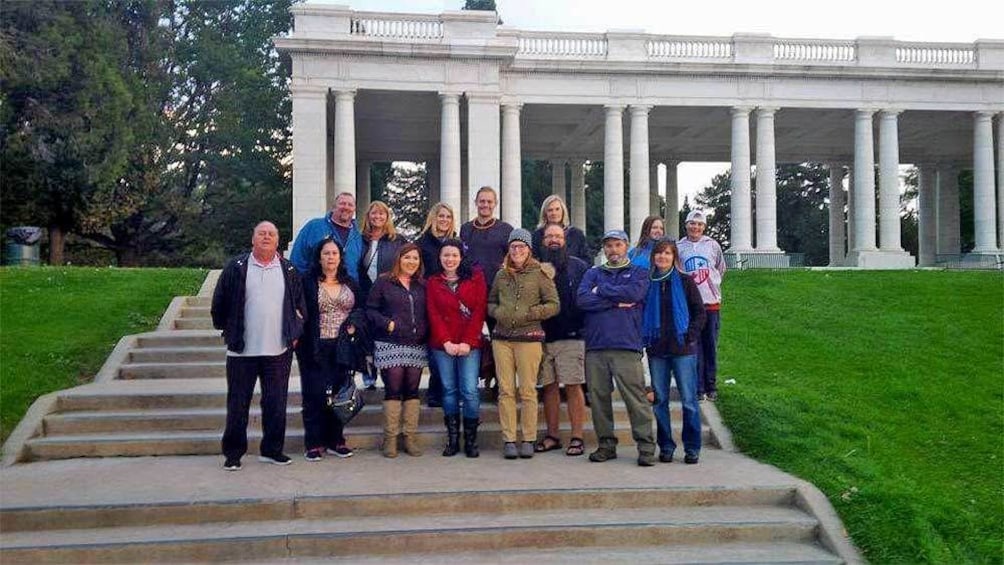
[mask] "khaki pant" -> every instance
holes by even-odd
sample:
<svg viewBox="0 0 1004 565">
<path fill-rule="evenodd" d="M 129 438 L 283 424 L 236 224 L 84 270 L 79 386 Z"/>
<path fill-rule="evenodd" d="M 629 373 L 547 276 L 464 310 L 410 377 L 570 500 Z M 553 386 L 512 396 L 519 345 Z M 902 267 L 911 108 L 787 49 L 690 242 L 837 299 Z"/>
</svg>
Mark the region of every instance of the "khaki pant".
<svg viewBox="0 0 1004 565">
<path fill-rule="evenodd" d="M 492 343 L 499 389 L 498 405 L 503 442 L 517 442 L 517 415 L 516 398 L 517 386 L 522 407 L 520 421 L 520 430 L 523 442 L 535 442 L 537 431 L 538 406 L 536 386 L 538 374 L 543 355 L 542 343 L 509 341 L 494 339 Z"/>
<path fill-rule="evenodd" d="M 645 395 L 645 387 L 641 353 L 627 350 L 594 350 L 586 352 L 586 370 L 591 400 L 591 410 L 593 424 L 600 448 L 616 449 L 617 439 L 614 433 L 614 418 L 612 406 L 612 396 L 614 381 L 627 409 L 631 425 L 633 438 L 636 443 L 639 454 L 655 454 L 655 440 L 652 427 L 654 417 L 652 408 Z"/>
</svg>

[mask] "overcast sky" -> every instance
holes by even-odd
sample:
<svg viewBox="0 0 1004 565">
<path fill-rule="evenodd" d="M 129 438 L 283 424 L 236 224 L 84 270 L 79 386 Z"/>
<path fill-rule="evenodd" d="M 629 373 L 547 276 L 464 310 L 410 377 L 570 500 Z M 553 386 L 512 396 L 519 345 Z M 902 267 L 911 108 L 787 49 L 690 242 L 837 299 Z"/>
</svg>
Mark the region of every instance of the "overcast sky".
<svg viewBox="0 0 1004 565">
<path fill-rule="evenodd" d="M 1004 0 L 954 0 L 950 2 L 936 2 L 892 0 L 845 0 L 821 2 L 790 0 L 601 0 L 497 0 L 498 11 L 506 26 L 524 29 L 603 32 L 612 29 L 631 29 L 663 34 L 727 36 L 737 32 L 768 33 L 776 37 L 853 39 L 862 36 L 891 36 L 900 40 L 959 42 L 970 42 L 982 38 L 1004 39 Z M 354 10 L 432 13 L 460 9 L 464 0 L 365 0 L 333 2 L 309 1 L 313 3 L 347 4 Z M 713 175 L 726 169 L 729 163 L 682 163 L 679 168 L 680 198 L 694 194 L 707 184 Z"/>
</svg>

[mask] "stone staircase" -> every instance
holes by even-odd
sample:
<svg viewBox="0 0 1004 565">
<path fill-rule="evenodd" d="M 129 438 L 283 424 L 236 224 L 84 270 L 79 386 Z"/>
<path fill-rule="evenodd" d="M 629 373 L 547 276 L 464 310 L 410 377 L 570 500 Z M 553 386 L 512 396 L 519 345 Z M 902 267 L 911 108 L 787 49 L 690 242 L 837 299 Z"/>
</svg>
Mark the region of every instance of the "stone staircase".
<svg viewBox="0 0 1004 565">
<path fill-rule="evenodd" d="M 814 487 L 735 453 L 713 406 L 702 407 L 704 446 L 700 466 L 660 465 L 652 469 L 637 468 L 624 404 L 614 403 L 622 459 L 598 466 L 554 452 L 527 461 L 503 462 L 497 451 L 502 443 L 496 405 L 482 403 L 481 459 L 447 458 L 437 455 L 445 436 L 440 409 L 422 409 L 420 433 L 428 449 L 425 457 L 387 460 L 379 456 L 382 391 L 366 391 L 367 406 L 345 431 L 357 454 L 351 460 L 308 464 L 297 456 L 293 466 L 282 469 L 255 463 L 250 455 L 241 474 L 220 471 L 220 439 L 225 419 L 225 346 L 208 318 L 212 276 L 197 297 L 175 298 L 157 331 L 123 338 L 94 382 L 40 398 L 4 447 L 6 468 L 0 505 L 0 558 L 4 563 L 204 561 L 241 560 L 308 562 L 314 559 L 395 562 L 632 562 L 640 560 L 665 563 L 839 563 L 859 560 L 828 504 Z M 303 438 L 298 377 L 295 366 L 290 382 L 286 450 L 292 457 L 303 452 Z M 248 439 L 253 453 L 260 438 L 260 414 L 254 400 Z M 587 419 L 586 448 L 595 447 L 595 435 Z M 680 421 L 680 405 L 672 402 L 674 424 Z M 563 409 L 563 442 L 569 440 Z"/>
</svg>

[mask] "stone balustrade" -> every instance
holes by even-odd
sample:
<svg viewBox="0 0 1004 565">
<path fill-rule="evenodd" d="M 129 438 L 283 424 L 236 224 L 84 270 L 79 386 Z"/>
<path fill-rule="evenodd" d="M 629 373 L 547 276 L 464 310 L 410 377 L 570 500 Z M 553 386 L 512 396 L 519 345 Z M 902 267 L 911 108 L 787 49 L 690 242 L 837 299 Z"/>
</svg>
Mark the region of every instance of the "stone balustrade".
<svg viewBox="0 0 1004 565">
<path fill-rule="evenodd" d="M 673 38 L 652 39 L 647 42 L 647 48 L 648 56 L 654 59 L 728 59 L 732 57 L 732 42 L 730 38 L 707 37 L 679 37 Z"/>
<path fill-rule="evenodd" d="M 969 44 L 940 43 L 936 44 L 920 43 L 910 42 L 912 43 L 900 43 L 896 48 L 896 59 L 898 63 L 931 66 L 973 66 L 976 61 L 976 51 L 973 45 Z"/>
<path fill-rule="evenodd" d="M 851 62 L 856 59 L 856 50 L 854 41 L 802 39 L 798 40 L 790 39 L 778 39 L 773 43 L 774 60 L 781 61 L 812 62 L 827 62 L 842 63 Z"/>
<path fill-rule="evenodd" d="M 437 17 L 419 19 L 415 18 L 403 19 L 355 18 L 350 19 L 350 35 L 381 38 L 416 39 L 438 39 L 443 37 L 443 24 Z"/>
<path fill-rule="evenodd" d="M 517 56 L 552 56 L 573 58 L 578 57 L 603 57 L 607 55 L 607 38 L 602 34 L 557 33 L 519 32 Z"/>
</svg>

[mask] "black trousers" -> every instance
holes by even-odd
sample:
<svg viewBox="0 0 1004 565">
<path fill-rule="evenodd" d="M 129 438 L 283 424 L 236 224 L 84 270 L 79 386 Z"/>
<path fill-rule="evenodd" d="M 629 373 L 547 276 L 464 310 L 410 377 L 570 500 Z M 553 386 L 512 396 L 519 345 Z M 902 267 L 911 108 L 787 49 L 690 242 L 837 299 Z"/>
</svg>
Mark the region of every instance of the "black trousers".
<svg viewBox="0 0 1004 565">
<path fill-rule="evenodd" d="M 327 403 L 326 389 L 330 387 L 335 391 L 340 390 L 352 375 L 351 371 L 335 364 L 336 340 L 320 340 L 318 347 L 318 359 L 305 359 L 310 352 L 302 353 L 298 355 L 300 372 L 302 401 L 302 416 L 305 432 L 305 450 L 334 448 L 345 443 L 343 426 Z"/>
<path fill-rule="evenodd" d="M 261 406 L 263 435 L 259 451 L 262 455 L 277 455 L 283 453 L 286 424 L 286 411 L 292 352 L 288 350 L 284 353 L 276 356 L 228 357 L 226 362 L 227 384 L 227 412 L 226 427 L 222 440 L 222 451 L 226 458 L 241 458 L 248 449 L 247 432 L 250 406 L 256 381 L 261 378 Z"/>
</svg>

